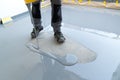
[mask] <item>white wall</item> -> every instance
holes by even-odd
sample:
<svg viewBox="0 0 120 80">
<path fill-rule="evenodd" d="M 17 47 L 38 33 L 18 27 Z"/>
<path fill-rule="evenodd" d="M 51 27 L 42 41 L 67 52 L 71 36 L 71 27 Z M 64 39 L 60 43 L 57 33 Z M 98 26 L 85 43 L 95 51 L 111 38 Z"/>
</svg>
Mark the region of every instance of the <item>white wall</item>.
<svg viewBox="0 0 120 80">
<path fill-rule="evenodd" d="M 27 9 L 25 5 L 24 0 L 0 0 L 0 18 L 2 18 L 10 16 L 11 17 L 17 15 L 26 11 L 27 11 Z"/>
</svg>

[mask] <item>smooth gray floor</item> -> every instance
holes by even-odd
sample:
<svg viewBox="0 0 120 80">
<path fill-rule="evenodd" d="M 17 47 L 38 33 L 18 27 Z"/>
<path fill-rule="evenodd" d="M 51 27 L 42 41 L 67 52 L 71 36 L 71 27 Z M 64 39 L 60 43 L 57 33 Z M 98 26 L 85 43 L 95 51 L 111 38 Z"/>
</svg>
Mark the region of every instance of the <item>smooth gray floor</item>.
<svg viewBox="0 0 120 80">
<path fill-rule="evenodd" d="M 33 53 L 26 48 L 26 43 L 29 42 L 30 38 L 30 33 L 32 30 L 32 25 L 30 21 L 29 15 L 27 13 L 21 16 L 15 17 L 13 22 L 5 25 L 0 25 L 0 80 L 120 80 L 120 28 L 120 11 L 118 10 L 104 9 L 79 6 L 70 6 L 64 5 L 63 8 L 63 27 L 70 28 L 71 32 L 69 35 L 74 36 L 79 36 L 75 38 L 75 39 L 87 47 L 97 53 L 97 59 L 92 62 L 84 64 L 77 64 L 73 66 L 69 67 L 63 66 L 60 64 L 46 57 L 43 57 L 37 54 Z M 44 27 L 46 27 L 50 25 L 50 7 L 42 9 L 43 23 Z"/>
</svg>

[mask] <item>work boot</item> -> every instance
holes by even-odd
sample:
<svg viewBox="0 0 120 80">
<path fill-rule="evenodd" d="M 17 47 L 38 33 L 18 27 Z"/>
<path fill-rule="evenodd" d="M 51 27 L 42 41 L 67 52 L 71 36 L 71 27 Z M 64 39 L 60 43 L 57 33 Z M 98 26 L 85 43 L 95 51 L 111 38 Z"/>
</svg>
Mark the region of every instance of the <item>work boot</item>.
<svg viewBox="0 0 120 80">
<path fill-rule="evenodd" d="M 63 36 L 62 32 L 56 32 L 55 31 L 54 36 L 56 39 L 58 43 L 63 43 L 65 41 L 65 37 Z"/>
<path fill-rule="evenodd" d="M 41 29 L 37 28 L 33 28 L 33 31 L 31 33 L 31 37 L 32 39 L 36 38 L 39 34 L 40 31 L 43 30 L 43 26 Z"/>
</svg>

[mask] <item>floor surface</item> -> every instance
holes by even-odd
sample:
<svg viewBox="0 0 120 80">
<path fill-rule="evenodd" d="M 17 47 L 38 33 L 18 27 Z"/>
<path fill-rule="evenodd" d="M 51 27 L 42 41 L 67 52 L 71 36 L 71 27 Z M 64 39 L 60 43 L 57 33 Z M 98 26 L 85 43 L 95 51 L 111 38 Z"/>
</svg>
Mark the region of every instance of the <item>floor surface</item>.
<svg viewBox="0 0 120 80">
<path fill-rule="evenodd" d="M 26 47 L 26 43 L 30 41 L 30 33 L 32 30 L 32 25 L 30 21 L 30 18 L 28 13 L 15 17 L 13 17 L 13 22 L 4 25 L 0 25 L 0 80 L 120 80 L 120 21 L 120 11 L 118 10 L 106 9 L 102 8 L 88 7 L 83 6 L 63 5 L 62 10 L 63 8 L 63 28 L 68 28 L 72 31 L 68 34 L 70 35 L 79 36 L 74 38 L 76 40 L 88 48 L 94 51 L 97 55 L 96 59 L 94 61 L 87 63 L 79 63 L 73 66 L 64 66 L 55 61 L 51 59 L 32 52 Z M 50 26 L 50 15 L 51 11 L 50 7 L 48 7 L 42 9 L 42 16 L 43 26 L 46 27 Z"/>
</svg>

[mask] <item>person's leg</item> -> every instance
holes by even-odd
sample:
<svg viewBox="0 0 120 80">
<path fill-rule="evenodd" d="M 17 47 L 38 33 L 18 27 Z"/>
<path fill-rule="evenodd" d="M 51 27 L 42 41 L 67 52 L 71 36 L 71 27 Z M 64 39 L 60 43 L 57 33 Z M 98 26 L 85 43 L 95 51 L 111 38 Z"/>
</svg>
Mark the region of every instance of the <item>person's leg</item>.
<svg viewBox="0 0 120 80">
<path fill-rule="evenodd" d="M 51 26 L 52 26 L 54 31 L 54 35 L 57 40 L 59 43 L 63 43 L 65 40 L 65 38 L 62 33 L 61 30 L 62 17 L 61 4 L 61 0 L 51 0 L 52 13 Z"/>
<path fill-rule="evenodd" d="M 40 6 L 41 2 L 39 1 L 32 3 L 32 16 L 33 22 L 32 22 L 34 27 L 32 33 L 31 34 L 32 38 L 36 38 L 41 30 L 43 30 L 43 26 L 41 24 L 41 10 Z"/>
</svg>

